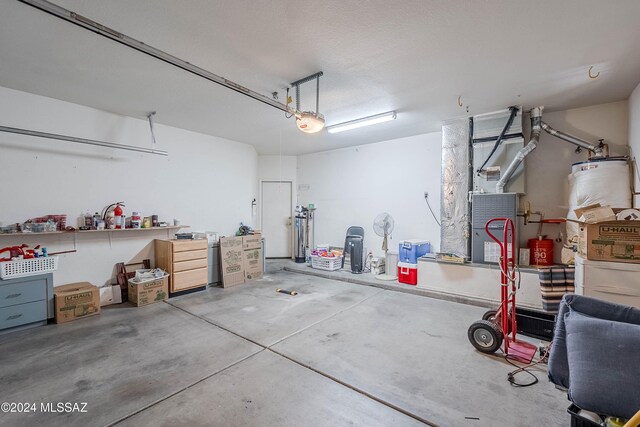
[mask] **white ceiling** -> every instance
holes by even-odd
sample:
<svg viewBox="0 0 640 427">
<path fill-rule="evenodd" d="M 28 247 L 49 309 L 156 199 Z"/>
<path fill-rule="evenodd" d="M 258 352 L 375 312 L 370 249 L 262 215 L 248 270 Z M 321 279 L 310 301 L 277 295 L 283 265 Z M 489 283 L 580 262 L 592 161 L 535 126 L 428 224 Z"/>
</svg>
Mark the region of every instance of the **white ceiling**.
<svg viewBox="0 0 640 427">
<path fill-rule="evenodd" d="M 299 154 L 387 140 L 438 130 L 443 120 L 466 114 L 467 105 L 471 114 L 497 110 L 516 103 L 528 107 L 543 104 L 551 111 L 626 99 L 640 80 L 640 2 L 635 0 L 535 0 L 455 0 L 350 1 L 340 0 L 111 0 L 107 1 L 53 0 L 57 4 L 266 95 L 278 90 L 283 101 L 286 84 L 318 71 L 325 72 L 321 80 L 320 111 L 325 114 L 328 125 L 391 110 L 399 111 L 397 121 L 338 134 L 305 135 L 280 111 L 13 0 L 2 0 L 0 7 L 0 85 L 127 115 L 144 118 L 150 111 L 157 111 L 156 122 L 252 144 L 262 154 Z M 302 86 L 302 108 L 314 110 L 315 88 L 312 83 Z M 590 65 L 601 76 L 591 80 L 587 73 Z M 458 107 L 458 95 L 465 106 Z"/>
</svg>

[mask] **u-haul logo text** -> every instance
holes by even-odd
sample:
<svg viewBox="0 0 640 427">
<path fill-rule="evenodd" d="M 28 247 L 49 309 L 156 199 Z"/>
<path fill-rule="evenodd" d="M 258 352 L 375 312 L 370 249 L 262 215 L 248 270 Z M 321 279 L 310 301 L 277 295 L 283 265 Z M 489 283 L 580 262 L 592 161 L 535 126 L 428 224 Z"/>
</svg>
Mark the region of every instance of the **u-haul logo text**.
<svg viewBox="0 0 640 427">
<path fill-rule="evenodd" d="M 627 235 L 631 234 L 636 236 L 640 235 L 640 227 L 632 226 L 620 226 L 608 225 L 600 226 L 600 233 L 610 235 L 622 235 L 626 234 Z"/>
<path fill-rule="evenodd" d="M 76 295 L 67 296 L 65 297 L 65 301 L 71 301 L 80 299 L 88 297 L 92 298 L 92 292 L 84 292 L 86 293 L 74 294 Z"/>
<path fill-rule="evenodd" d="M 164 285 L 162 281 L 153 281 L 155 282 L 151 282 L 143 284 L 143 289 L 148 289 Z"/>
</svg>

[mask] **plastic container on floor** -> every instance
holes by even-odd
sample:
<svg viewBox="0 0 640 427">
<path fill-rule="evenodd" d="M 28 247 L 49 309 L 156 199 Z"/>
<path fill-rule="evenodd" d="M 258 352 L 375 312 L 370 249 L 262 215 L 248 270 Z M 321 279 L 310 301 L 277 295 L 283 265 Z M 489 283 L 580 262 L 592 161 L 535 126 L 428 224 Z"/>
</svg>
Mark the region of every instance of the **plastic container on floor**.
<svg viewBox="0 0 640 427">
<path fill-rule="evenodd" d="M 417 285 L 417 263 L 409 263 L 399 262 L 397 266 L 398 276 L 398 280 L 400 283 L 412 285 Z"/>
<path fill-rule="evenodd" d="M 430 252 L 430 243 L 427 241 L 416 239 L 409 239 L 411 240 L 406 240 L 399 243 L 399 262 L 413 264 L 417 264 L 417 259 L 426 254 Z"/>
<path fill-rule="evenodd" d="M 311 258 L 311 264 L 312 268 L 317 269 L 329 271 L 335 271 L 341 269 L 342 261 L 342 257 L 324 257 L 313 255 L 309 258 Z"/>
</svg>

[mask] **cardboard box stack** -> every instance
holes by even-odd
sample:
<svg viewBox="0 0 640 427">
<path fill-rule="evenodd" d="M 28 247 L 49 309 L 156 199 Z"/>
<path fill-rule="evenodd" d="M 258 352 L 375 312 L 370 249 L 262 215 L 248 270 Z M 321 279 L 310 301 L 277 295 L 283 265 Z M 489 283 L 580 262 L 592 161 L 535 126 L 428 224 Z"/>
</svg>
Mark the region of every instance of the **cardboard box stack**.
<svg viewBox="0 0 640 427">
<path fill-rule="evenodd" d="M 252 235 L 242 236 L 224 237 L 220 239 L 220 248 L 221 266 L 223 287 L 229 287 L 238 285 L 248 281 L 257 279 L 262 277 L 263 270 L 262 236 L 259 232 Z"/>
<path fill-rule="evenodd" d="M 62 323 L 74 320 L 78 318 L 94 315 L 100 313 L 100 289 L 88 282 L 79 282 L 60 286 L 54 287 L 55 323 Z"/>
</svg>

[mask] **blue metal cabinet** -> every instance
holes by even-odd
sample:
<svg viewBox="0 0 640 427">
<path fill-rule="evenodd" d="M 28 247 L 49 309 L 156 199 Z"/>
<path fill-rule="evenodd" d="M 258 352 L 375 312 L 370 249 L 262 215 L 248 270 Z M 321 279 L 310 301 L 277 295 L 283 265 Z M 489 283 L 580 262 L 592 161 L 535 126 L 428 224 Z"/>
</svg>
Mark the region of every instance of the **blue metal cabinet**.
<svg viewBox="0 0 640 427">
<path fill-rule="evenodd" d="M 0 280 L 0 333 L 6 332 L 7 329 L 28 325 L 46 324 L 48 318 L 54 318 L 54 310 L 53 277 L 52 273 L 5 280 Z"/>
</svg>

